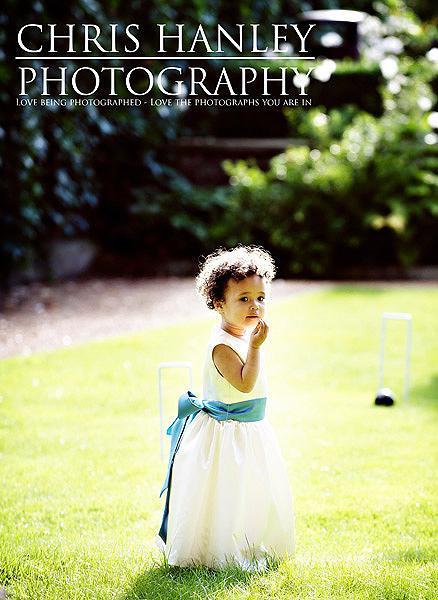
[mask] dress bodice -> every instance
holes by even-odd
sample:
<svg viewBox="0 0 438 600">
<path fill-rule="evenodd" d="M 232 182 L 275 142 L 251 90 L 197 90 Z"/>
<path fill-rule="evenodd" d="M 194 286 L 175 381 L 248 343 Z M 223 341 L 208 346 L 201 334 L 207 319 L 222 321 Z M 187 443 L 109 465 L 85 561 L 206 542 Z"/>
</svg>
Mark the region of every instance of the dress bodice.
<svg viewBox="0 0 438 600">
<path fill-rule="evenodd" d="M 221 375 L 217 369 L 214 363 L 212 354 L 215 347 L 220 344 L 224 344 L 230 347 L 239 355 L 244 363 L 246 360 L 250 336 L 250 331 L 243 338 L 238 338 L 226 332 L 217 324 L 213 330 L 207 349 L 207 355 L 205 359 L 204 372 L 203 397 L 209 400 L 214 400 L 229 404 L 246 400 L 258 398 L 267 397 L 267 385 L 264 362 L 263 350 L 260 348 L 260 367 L 259 374 L 253 389 L 249 392 L 240 392 Z"/>
</svg>

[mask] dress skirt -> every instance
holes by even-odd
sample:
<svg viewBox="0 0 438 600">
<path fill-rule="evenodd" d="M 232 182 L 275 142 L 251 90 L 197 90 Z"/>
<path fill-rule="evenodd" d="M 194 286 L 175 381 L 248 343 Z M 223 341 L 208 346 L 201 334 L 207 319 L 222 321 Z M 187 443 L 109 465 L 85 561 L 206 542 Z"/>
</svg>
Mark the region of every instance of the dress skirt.
<svg viewBox="0 0 438 600">
<path fill-rule="evenodd" d="M 219 569 L 230 564 L 236 564 L 244 568 L 256 564 L 256 568 L 266 562 L 266 555 L 282 558 L 293 553 L 295 546 L 293 498 L 288 478 L 286 465 L 271 424 L 266 417 L 259 421 L 245 422 L 231 420 L 219 421 L 210 416 L 201 410 L 186 428 L 174 460 L 171 483 L 166 545 L 158 535 L 155 541 L 159 548 L 164 551 L 170 565 L 187 566 L 203 565 Z"/>
</svg>

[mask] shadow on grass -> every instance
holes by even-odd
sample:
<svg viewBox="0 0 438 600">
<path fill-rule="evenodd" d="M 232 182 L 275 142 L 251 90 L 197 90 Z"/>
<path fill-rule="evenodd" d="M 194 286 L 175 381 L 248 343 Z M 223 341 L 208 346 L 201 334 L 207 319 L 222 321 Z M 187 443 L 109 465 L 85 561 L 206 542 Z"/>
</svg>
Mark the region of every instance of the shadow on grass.
<svg viewBox="0 0 438 600">
<path fill-rule="evenodd" d="M 416 546 L 405 549 L 391 553 L 388 557 L 391 561 L 395 562 L 406 563 L 412 563 L 425 564 L 431 562 L 435 562 L 436 558 L 435 549 L 431 547 L 423 546 L 424 547 Z"/>
<path fill-rule="evenodd" d="M 415 397 L 415 403 L 419 406 L 429 409 L 438 410 L 438 374 L 433 374 L 430 378 L 426 384 L 422 386 L 416 386 L 412 388 L 410 394 Z"/>
<path fill-rule="evenodd" d="M 204 566 L 182 567 L 173 566 L 164 561 L 158 562 L 151 568 L 137 576 L 131 588 L 123 595 L 123 600 L 183 600 L 205 598 L 211 599 L 219 596 L 220 592 L 229 591 L 235 587 L 240 590 L 262 576 L 276 571 L 281 561 L 271 557 L 267 563 L 267 568 L 261 572 L 248 572 L 236 566 L 231 566 L 218 570 L 211 569 Z"/>
<path fill-rule="evenodd" d="M 330 289 L 330 295 L 336 296 L 337 295 L 345 296 L 345 295 L 350 293 L 356 296 L 362 295 L 363 296 L 373 296 L 382 295 L 388 292 L 389 288 L 379 287 L 375 287 L 371 282 L 369 285 L 365 283 L 361 284 L 354 285 L 348 284 L 337 283 L 334 287 Z"/>
</svg>

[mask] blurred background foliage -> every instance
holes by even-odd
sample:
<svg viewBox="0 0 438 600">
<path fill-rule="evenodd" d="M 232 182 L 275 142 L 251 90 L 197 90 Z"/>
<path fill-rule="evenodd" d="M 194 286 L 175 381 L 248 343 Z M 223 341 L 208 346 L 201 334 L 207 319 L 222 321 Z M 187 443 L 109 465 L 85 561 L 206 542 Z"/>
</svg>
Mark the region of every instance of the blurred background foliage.
<svg viewBox="0 0 438 600">
<path fill-rule="evenodd" d="M 1 154 L 0 268 L 3 287 L 24 277 L 52 277 L 49 253 L 53 240 L 87 238 L 98 248 L 93 266 L 94 272 L 137 275 L 165 273 L 171 263 L 175 272 L 188 273 L 195 265 L 194 258 L 218 246 L 239 243 L 262 243 L 278 256 L 281 276 L 335 276 L 343 267 L 397 265 L 403 267 L 436 263 L 433 244 L 438 222 L 436 76 L 437 55 L 433 4 L 425 0 L 386 0 L 379 2 L 359 0 L 353 6 L 372 15 L 360 60 L 321 61 L 311 83 L 312 108 L 262 112 L 257 108 L 238 111 L 213 108 L 196 111 L 151 107 L 18 107 L 17 43 L 16 32 L 25 23 L 97 23 L 105 34 L 109 23 L 140 23 L 146 32 L 143 52 L 156 53 L 156 23 L 182 23 L 193 36 L 199 23 L 212 30 L 217 24 L 294 22 L 295 15 L 307 9 L 353 8 L 350 2 L 334 0 L 303 2 L 296 0 L 237 0 L 233 3 L 217 0 L 171 1 L 72 0 L 22 3 L 5 0 L 0 10 Z M 173 147 L 181 136 L 275 137 L 304 138 L 305 144 L 288 148 L 270 161 L 267 171 L 252 160 L 226 161 L 224 167 L 230 179 L 228 186 L 196 186 L 179 170 Z M 231 79 L 237 75 L 239 63 L 227 64 Z M 211 77 L 222 65 L 211 65 Z M 271 69 L 279 69 L 279 63 L 269 62 Z M 99 65 L 91 56 L 88 65 Z"/>
</svg>

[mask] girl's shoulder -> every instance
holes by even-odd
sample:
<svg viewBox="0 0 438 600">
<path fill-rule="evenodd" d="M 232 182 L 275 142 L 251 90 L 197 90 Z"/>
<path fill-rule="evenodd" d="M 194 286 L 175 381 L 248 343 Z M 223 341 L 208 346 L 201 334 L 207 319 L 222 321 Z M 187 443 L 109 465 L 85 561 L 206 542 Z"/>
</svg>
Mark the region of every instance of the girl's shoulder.
<svg viewBox="0 0 438 600">
<path fill-rule="evenodd" d="M 230 334 L 217 325 L 213 328 L 208 349 L 208 353 L 212 361 L 212 352 L 216 345 L 223 344 L 232 348 L 240 357 L 243 362 L 245 362 L 248 350 L 249 342 L 249 337 L 239 338 Z"/>
<path fill-rule="evenodd" d="M 242 349 L 247 347 L 249 342 L 249 336 L 238 338 L 230 334 L 221 328 L 220 326 L 216 325 L 213 329 L 211 334 L 209 346 L 213 347 L 221 343 L 232 347 Z"/>
<path fill-rule="evenodd" d="M 212 330 L 207 352 L 209 365 L 214 365 L 213 355 L 213 351 L 215 347 L 221 344 L 228 346 L 237 353 L 243 362 L 245 362 L 247 354 L 249 342 L 249 338 L 238 338 L 230 334 L 224 330 L 217 324 Z M 214 369 L 217 374 L 217 372 L 215 365 Z"/>
</svg>

